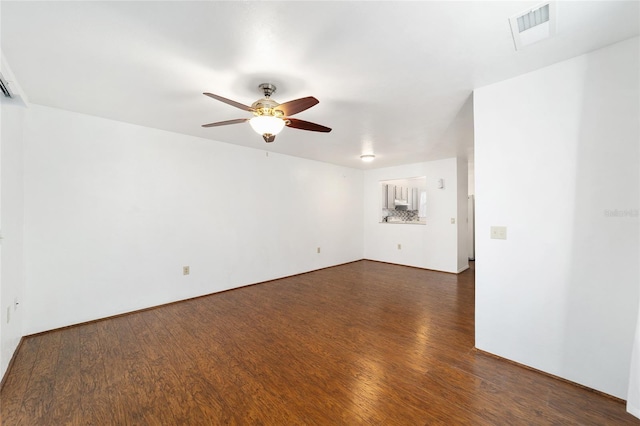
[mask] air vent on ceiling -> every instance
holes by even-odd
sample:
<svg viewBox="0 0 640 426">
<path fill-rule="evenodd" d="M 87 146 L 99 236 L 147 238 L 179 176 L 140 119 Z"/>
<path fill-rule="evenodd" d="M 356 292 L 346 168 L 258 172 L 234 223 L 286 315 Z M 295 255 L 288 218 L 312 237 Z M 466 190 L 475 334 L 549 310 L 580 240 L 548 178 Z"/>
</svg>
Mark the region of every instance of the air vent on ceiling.
<svg viewBox="0 0 640 426">
<path fill-rule="evenodd" d="M 510 18 L 511 29 L 515 45 L 516 50 L 519 50 L 526 46 L 537 42 L 547 38 L 555 34 L 556 29 L 555 2 L 547 2 L 520 13 Z"/>
<path fill-rule="evenodd" d="M 0 90 L 5 97 L 10 98 L 13 96 L 9 88 L 9 84 L 8 83 L 4 78 L 0 72 Z"/>
</svg>

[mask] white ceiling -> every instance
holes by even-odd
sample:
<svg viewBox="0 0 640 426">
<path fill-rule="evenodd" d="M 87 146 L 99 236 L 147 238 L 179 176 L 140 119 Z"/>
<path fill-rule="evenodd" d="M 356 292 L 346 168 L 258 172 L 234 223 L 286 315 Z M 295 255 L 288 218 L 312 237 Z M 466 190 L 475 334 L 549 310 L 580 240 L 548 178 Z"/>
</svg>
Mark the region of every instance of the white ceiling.
<svg viewBox="0 0 640 426">
<path fill-rule="evenodd" d="M 29 102 L 136 124 L 356 168 L 384 167 L 471 153 L 473 141 L 472 89 L 522 74 L 639 34 L 639 3 L 635 1 L 563 1 L 558 3 L 558 35 L 516 52 L 507 18 L 539 3 L 535 1 L 471 2 L 174 2 L 162 1 L 0 2 L 2 51 Z M 334 128 L 330 134 L 286 129 L 269 146 L 245 124 L 203 129 L 200 124 L 249 116 L 251 114 L 201 95 L 205 90 L 249 105 L 262 96 L 256 85 L 272 81 L 278 88 L 272 99 L 281 102 L 312 95 L 321 103 L 295 117 Z M 376 153 L 376 160 L 368 165 L 359 160 L 360 153 Z"/>
</svg>

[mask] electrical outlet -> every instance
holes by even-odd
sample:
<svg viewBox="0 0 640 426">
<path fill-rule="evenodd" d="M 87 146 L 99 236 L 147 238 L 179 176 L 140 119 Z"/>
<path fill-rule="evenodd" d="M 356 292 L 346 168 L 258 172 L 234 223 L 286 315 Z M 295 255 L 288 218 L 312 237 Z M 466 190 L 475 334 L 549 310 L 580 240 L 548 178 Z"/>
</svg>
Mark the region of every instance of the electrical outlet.
<svg viewBox="0 0 640 426">
<path fill-rule="evenodd" d="M 189 275 L 190 273 L 190 267 L 188 266 L 183 266 L 183 275 Z"/>
<path fill-rule="evenodd" d="M 318 254 L 321 253 L 321 248 L 319 247 L 317 247 L 317 252 Z"/>
<path fill-rule="evenodd" d="M 450 222 L 452 223 L 450 224 L 455 224 L 456 222 L 455 218 L 451 218 Z"/>
<path fill-rule="evenodd" d="M 503 226 L 491 226 L 491 230 L 490 237 L 492 239 L 499 239 L 506 240 L 507 238 L 507 228 Z"/>
<path fill-rule="evenodd" d="M 397 244 L 397 249 L 400 250 L 401 250 L 402 247 L 400 243 Z"/>
</svg>

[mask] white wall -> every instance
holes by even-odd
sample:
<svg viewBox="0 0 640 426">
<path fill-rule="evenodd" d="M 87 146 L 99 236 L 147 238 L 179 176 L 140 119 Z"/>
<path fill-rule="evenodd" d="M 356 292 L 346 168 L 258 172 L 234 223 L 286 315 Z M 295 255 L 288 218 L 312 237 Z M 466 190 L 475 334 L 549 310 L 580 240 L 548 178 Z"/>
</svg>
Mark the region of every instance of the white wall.
<svg viewBox="0 0 640 426">
<path fill-rule="evenodd" d="M 23 330 L 24 309 L 21 303 L 23 298 L 24 280 L 23 221 L 23 196 L 22 175 L 23 171 L 22 150 L 22 124 L 26 108 L 17 103 L 0 96 L 0 224 L 2 236 L 0 243 L 0 308 L 0 377 L 2 377 L 20 340 Z M 19 305 L 13 305 L 17 298 Z"/>
<path fill-rule="evenodd" d="M 363 250 L 362 203 L 362 171 L 251 149 L 33 105 L 25 120 L 25 207 L 26 307 L 29 312 L 24 332 L 28 334 L 329 266 L 361 259 Z M 191 275 L 182 276 L 182 265 L 190 265 Z"/>
<path fill-rule="evenodd" d="M 639 247 L 638 238 L 639 91 L 638 42 L 636 38 L 509 80 L 475 91 L 475 180 L 476 202 L 476 347 L 621 398 L 626 397 L 632 341 L 637 315 L 640 276 L 637 265 Z M 490 225 L 508 226 L 507 240 L 489 240 Z M 608 217 L 606 211 L 630 211 L 627 217 Z"/>
<path fill-rule="evenodd" d="M 443 271 L 458 273 L 458 243 L 457 226 L 450 223 L 451 218 L 456 218 L 458 213 L 457 206 L 458 175 L 456 158 L 393 167 L 368 170 L 364 172 L 364 258 L 374 260 Z M 380 223 L 380 181 L 415 177 L 426 176 L 427 208 L 426 225 L 410 224 L 394 224 Z M 437 182 L 441 177 L 445 182 L 445 189 L 437 189 Z M 397 244 L 401 244 L 402 250 L 397 249 Z"/>
</svg>

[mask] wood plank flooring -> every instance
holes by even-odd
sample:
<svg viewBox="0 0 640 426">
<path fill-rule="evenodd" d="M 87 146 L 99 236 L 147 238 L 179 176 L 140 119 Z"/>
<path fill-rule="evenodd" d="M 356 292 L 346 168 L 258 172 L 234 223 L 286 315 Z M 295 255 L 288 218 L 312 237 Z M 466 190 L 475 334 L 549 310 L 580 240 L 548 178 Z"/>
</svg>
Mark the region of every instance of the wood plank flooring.
<svg viewBox="0 0 640 426">
<path fill-rule="evenodd" d="M 361 424 L 408 425 L 432 424 L 463 425 L 609 425 L 640 424 L 619 402 L 474 350 L 474 269 L 455 275 L 368 261 L 361 261 L 26 338 L 0 392 L 2 425 L 202 425 L 252 424 L 269 425 Z"/>
</svg>

